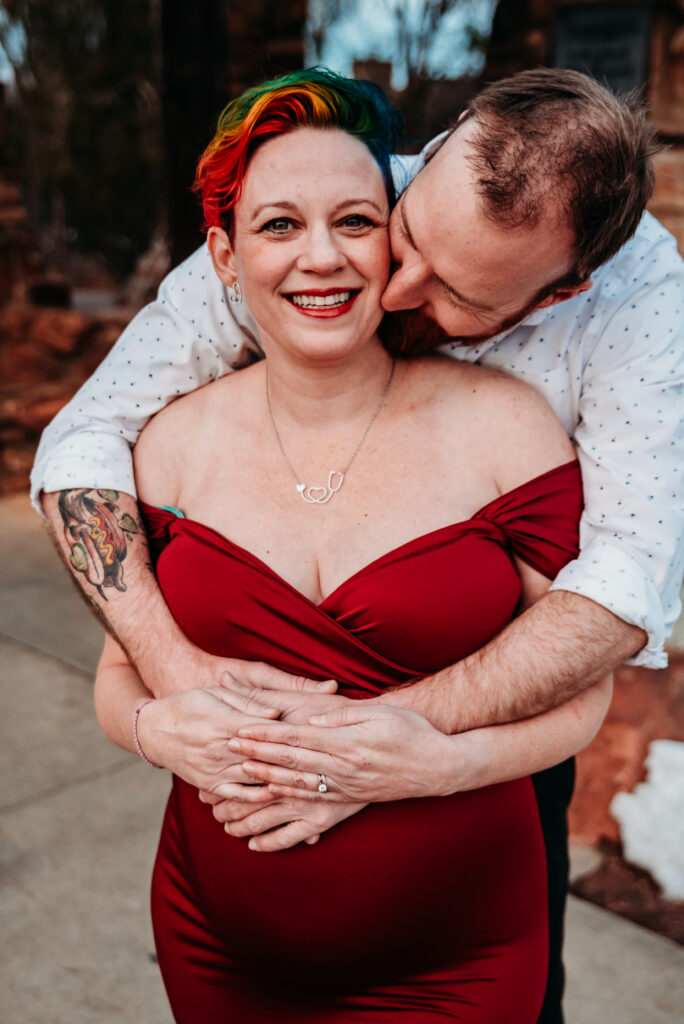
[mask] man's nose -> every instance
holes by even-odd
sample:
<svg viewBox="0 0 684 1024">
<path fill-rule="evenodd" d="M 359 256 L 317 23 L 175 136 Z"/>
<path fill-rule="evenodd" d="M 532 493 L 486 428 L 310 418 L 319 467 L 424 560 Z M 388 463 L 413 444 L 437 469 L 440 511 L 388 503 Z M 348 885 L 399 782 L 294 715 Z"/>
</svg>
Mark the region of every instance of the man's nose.
<svg viewBox="0 0 684 1024">
<path fill-rule="evenodd" d="M 322 274 L 328 274 L 343 267 L 346 262 L 346 258 L 332 232 L 325 228 L 309 231 L 303 241 L 303 248 L 297 261 L 297 269 Z"/>
<path fill-rule="evenodd" d="M 425 289 L 427 281 L 425 273 L 416 263 L 405 263 L 395 264 L 392 275 L 381 298 L 381 304 L 387 312 L 422 307 L 426 302 Z"/>
</svg>

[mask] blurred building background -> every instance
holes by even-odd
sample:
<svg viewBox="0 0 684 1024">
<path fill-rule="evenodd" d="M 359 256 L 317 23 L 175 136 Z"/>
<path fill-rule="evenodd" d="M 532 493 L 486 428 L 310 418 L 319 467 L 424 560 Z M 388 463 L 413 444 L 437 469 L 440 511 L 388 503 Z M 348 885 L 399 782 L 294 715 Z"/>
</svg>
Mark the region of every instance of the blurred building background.
<svg viewBox="0 0 684 1024">
<path fill-rule="evenodd" d="M 223 104 L 252 83 L 318 61 L 381 84 L 405 115 L 407 151 L 414 152 L 458 116 L 482 84 L 531 66 L 568 66 L 589 72 L 619 91 L 640 90 L 666 149 L 656 158 L 657 187 L 650 209 L 675 236 L 684 253 L 684 0 L 308 0 L 208 0 L 193 4 L 162 0 L 0 0 L 0 495 L 25 490 L 39 432 L 106 354 L 127 321 L 152 296 L 164 272 L 202 243 L 200 210 L 190 193 L 196 159 L 210 138 Z M 656 738 L 684 740 L 684 661 L 676 652 L 684 643 L 682 627 L 673 643 L 672 668 L 659 674 L 629 668 L 621 672 L 613 709 L 596 743 L 580 758 L 580 784 L 573 812 L 574 835 L 588 843 L 618 850 L 619 832 L 607 809 L 614 793 L 639 781 L 649 743 Z M 684 940 L 680 911 L 676 932 Z"/>
</svg>

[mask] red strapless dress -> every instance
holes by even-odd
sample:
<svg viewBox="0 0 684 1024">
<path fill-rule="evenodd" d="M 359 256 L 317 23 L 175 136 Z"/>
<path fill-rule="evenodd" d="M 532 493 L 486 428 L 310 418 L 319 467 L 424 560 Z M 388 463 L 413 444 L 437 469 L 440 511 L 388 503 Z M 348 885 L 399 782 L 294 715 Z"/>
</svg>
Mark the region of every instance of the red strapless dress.
<svg viewBox="0 0 684 1024">
<path fill-rule="evenodd" d="M 438 1018 L 482 1024 L 535 1024 L 543 998 L 547 967 L 547 916 L 544 847 L 530 778 L 451 796 L 373 805 L 324 834 L 318 844 L 267 855 L 249 851 L 246 840 L 229 837 L 191 786 L 174 777 L 153 878 L 152 907 L 159 963 L 178 1024 L 343 1022 L 429 1024 Z M 572 462 L 546 473 L 489 503 L 469 520 L 428 533 L 394 549 L 356 573 L 316 606 L 256 557 L 206 525 L 150 506 L 143 506 L 161 588 L 177 622 L 193 642 L 213 654 L 265 661 L 293 673 L 338 680 L 342 694 L 362 699 L 455 662 L 489 641 L 513 617 L 522 587 L 511 557 L 513 552 L 551 579 L 576 554 L 582 491 L 578 463 Z"/>
</svg>

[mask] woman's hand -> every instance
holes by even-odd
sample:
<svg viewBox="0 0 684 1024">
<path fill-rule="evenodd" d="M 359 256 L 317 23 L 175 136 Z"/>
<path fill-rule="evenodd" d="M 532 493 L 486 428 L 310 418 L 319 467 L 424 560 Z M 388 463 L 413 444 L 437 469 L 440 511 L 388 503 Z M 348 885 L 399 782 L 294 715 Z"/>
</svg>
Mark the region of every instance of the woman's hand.
<svg viewBox="0 0 684 1024">
<path fill-rule="evenodd" d="M 302 842 L 312 845 L 318 841 L 322 833 L 361 810 L 366 805 L 362 803 L 312 801 L 305 798 L 289 798 L 276 800 L 269 794 L 270 804 L 255 810 L 238 800 L 220 800 L 217 795 L 202 792 L 199 797 L 205 802 L 213 804 L 213 813 L 216 820 L 222 823 L 229 834 L 238 837 L 252 837 L 249 842 L 250 849 L 260 852 L 275 852 L 290 848 Z"/>
<path fill-rule="evenodd" d="M 254 785 L 255 779 L 245 776 L 241 763 L 244 758 L 229 749 L 228 743 L 241 725 L 256 724 L 261 720 L 276 718 L 280 712 L 276 699 L 263 704 L 258 693 L 243 696 L 218 687 L 188 691 L 152 701 L 144 706 L 139 714 L 137 730 L 141 747 L 149 759 L 161 765 L 199 789 L 213 791 L 217 785 L 224 785 L 223 796 L 239 796 L 242 801 L 254 802 L 274 799 L 263 786 Z"/>
<path fill-rule="evenodd" d="M 262 721 L 243 725 L 228 745 L 232 752 L 249 759 L 243 765 L 244 775 L 267 785 L 273 796 L 289 798 L 303 797 L 322 802 L 380 802 L 415 797 L 445 795 L 459 788 L 454 759 L 456 749 L 451 741 L 416 713 L 386 705 L 369 705 L 364 701 L 349 701 L 346 706 L 320 716 L 311 716 L 309 725 L 297 726 L 287 723 Z M 319 793 L 319 774 L 324 775 L 328 792 Z"/>
</svg>

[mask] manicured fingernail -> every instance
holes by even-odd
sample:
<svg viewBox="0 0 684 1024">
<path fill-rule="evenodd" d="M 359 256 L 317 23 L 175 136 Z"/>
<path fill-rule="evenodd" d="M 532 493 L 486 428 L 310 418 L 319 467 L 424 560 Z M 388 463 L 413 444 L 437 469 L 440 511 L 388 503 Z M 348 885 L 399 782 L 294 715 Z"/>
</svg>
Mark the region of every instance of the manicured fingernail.
<svg viewBox="0 0 684 1024">
<path fill-rule="evenodd" d="M 253 851 L 257 851 L 258 849 L 255 840 L 250 840 L 248 844 L 248 848 Z"/>
<path fill-rule="evenodd" d="M 252 729 L 248 727 L 241 727 L 238 731 L 238 736 L 245 738 L 251 738 L 253 734 Z"/>
<path fill-rule="evenodd" d="M 245 762 L 242 766 L 242 770 L 247 774 L 252 775 L 256 774 L 254 766 L 248 762 Z"/>
<path fill-rule="evenodd" d="M 312 724 L 324 724 L 327 719 L 327 714 L 318 714 L 320 715 L 315 715 L 309 718 L 309 722 Z"/>
<path fill-rule="evenodd" d="M 242 748 L 242 744 L 241 744 L 240 740 L 233 736 L 228 743 L 229 748 L 234 752 L 241 752 Z"/>
</svg>

